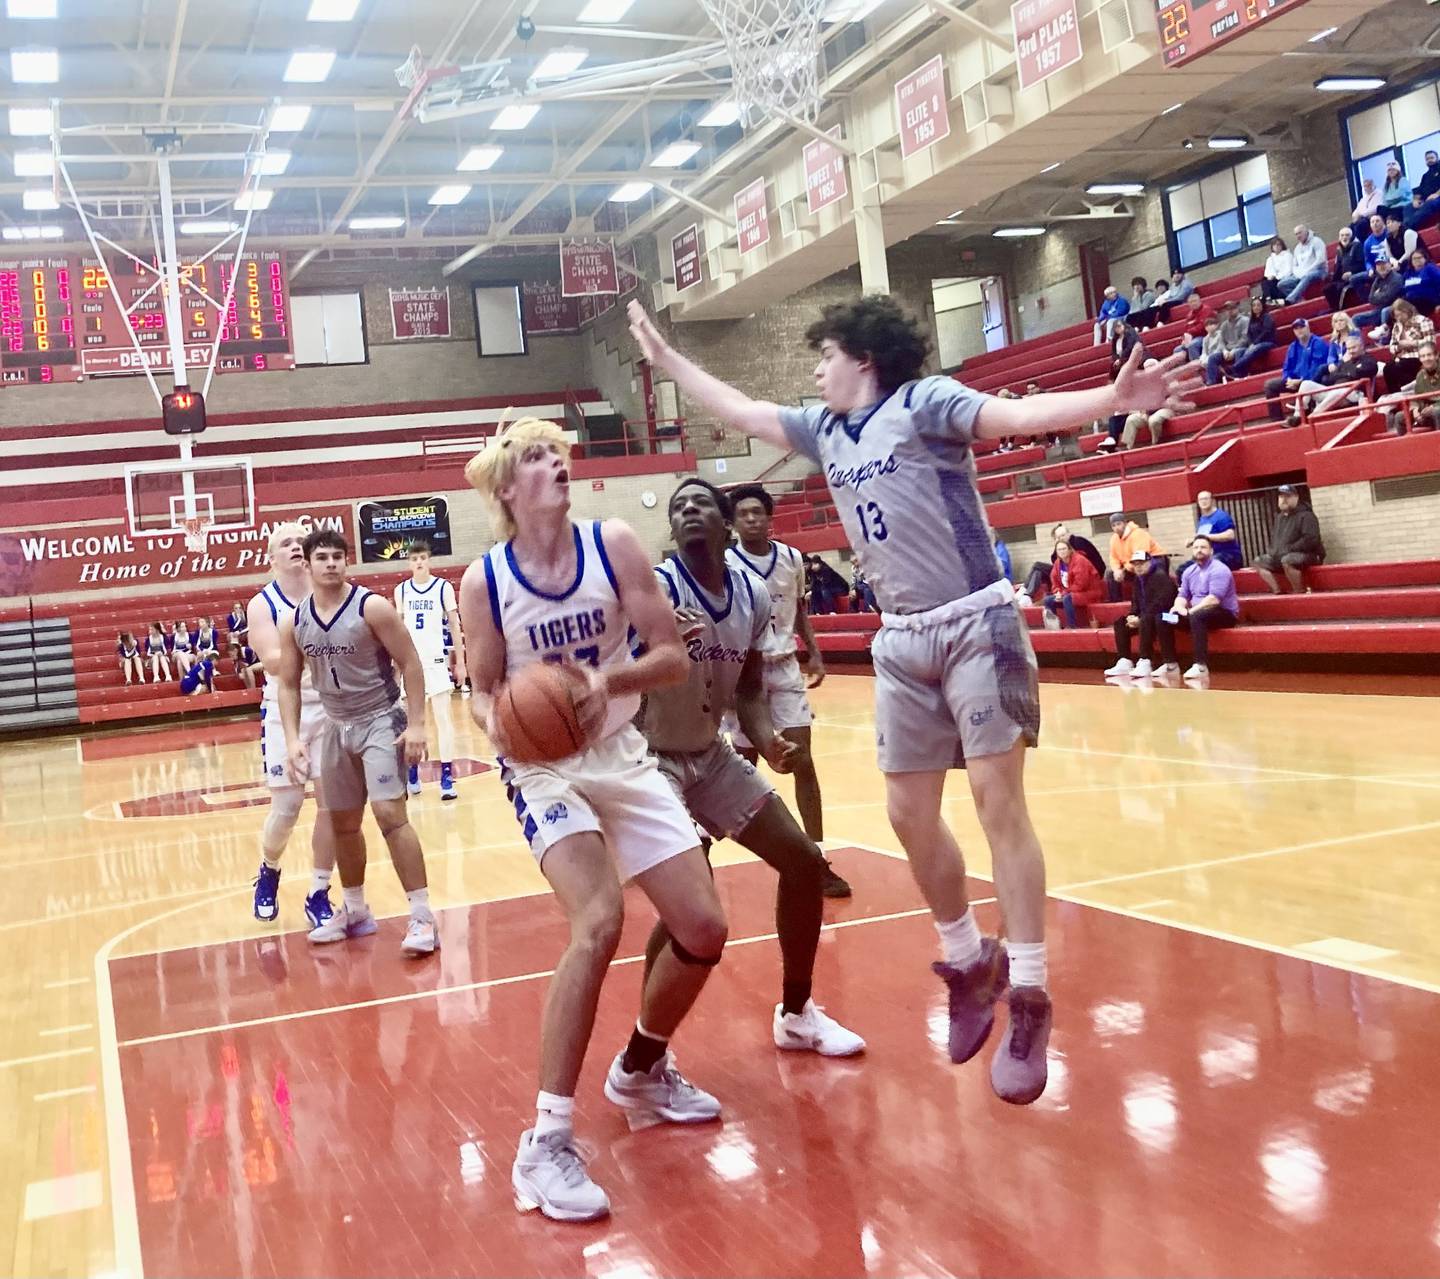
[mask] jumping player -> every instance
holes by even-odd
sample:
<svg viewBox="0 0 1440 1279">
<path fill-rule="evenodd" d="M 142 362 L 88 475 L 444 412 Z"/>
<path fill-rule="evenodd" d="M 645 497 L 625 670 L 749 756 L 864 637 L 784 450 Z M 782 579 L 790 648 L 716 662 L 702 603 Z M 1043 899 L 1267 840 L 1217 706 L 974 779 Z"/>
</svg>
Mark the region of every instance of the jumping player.
<svg viewBox="0 0 1440 1279">
<path fill-rule="evenodd" d="M 1138 346 L 1111 385 L 1008 401 L 977 392 L 948 377 L 919 377 L 928 349 L 917 324 L 888 296 L 872 296 L 827 308 L 805 336 L 820 355 L 814 375 L 823 404 L 795 410 L 756 400 L 706 373 L 667 344 L 637 302 L 629 305 L 631 329 L 645 356 L 710 413 L 779 448 L 799 450 L 822 467 L 848 536 L 882 608 L 882 628 L 874 642 L 877 744 L 891 821 L 937 924 L 944 958 L 935 968 L 950 988 L 950 1056 L 958 1063 L 976 1055 L 992 1030 L 995 1004 L 1010 982 L 1010 1019 L 991 1066 L 991 1084 L 1002 1099 L 1023 1105 L 1044 1092 L 1051 1006 L 1046 987 L 1044 860 L 1025 805 L 1024 748 L 1038 742 L 1040 712 L 1035 660 L 1023 622 L 1000 566 L 975 482 L 974 442 L 1072 429 L 1122 410 L 1180 409 L 1184 394 L 1199 382 L 1199 368 L 1178 355 L 1142 371 Z M 963 858 L 941 812 L 946 770 L 965 766 L 987 840 L 1008 935 L 1008 955 L 995 939 L 982 938 L 966 896 Z"/>
<path fill-rule="evenodd" d="M 668 505 L 671 533 L 680 554 L 654 569 L 681 625 L 689 661 L 688 681 L 648 693 L 639 725 L 664 771 L 690 813 L 715 839 L 732 838 L 773 867 L 780 876 L 776 907 L 777 932 L 783 959 L 782 1000 L 774 1009 L 773 1039 L 779 1049 L 813 1051 L 825 1056 L 851 1056 L 864 1050 L 864 1040 L 819 1010 L 811 998 L 814 962 L 822 924 L 824 859 L 767 781 L 719 735 L 723 717 L 735 713 L 748 741 L 762 744 L 761 753 L 777 772 L 790 773 L 800 749 L 776 732 L 765 692 L 765 645 L 772 632 L 770 598 L 759 578 L 725 558 L 732 516 L 728 497 L 702 479 L 690 478 L 674 491 Z M 646 954 L 655 956 L 669 939 L 662 921 L 656 925 Z"/>
<path fill-rule="evenodd" d="M 308 935 L 313 943 L 322 944 L 373 934 L 378 926 L 364 897 L 366 847 L 361 825 L 367 798 L 407 897 L 410 917 L 401 952 L 413 957 L 432 953 L 438 946 L 436 923 L 430 908 L 423 851 L 407 814 L 404 770 L 425 758 L 424 679 L 421 661 L 397 613 L 387 601 L 347 579 L 349 543 L 335 530 L 314 529 L 304 539 L 303 552 L 311 574 L 311 594 L 280 621 L 279 703 L 293 781 L 302 786 L 313 770 L 309 746 L 302 732 L 302 674 L 306 665 L 324 711 L 324 725 L 316 748 L 318 792 L 330 814 L 343 892 L 342 908 Z M 404 710 L 394 672 L 398 664 L 406 689 Z"/>
<path fill-rule="evenodd" d="M 310 590 L 309 571 L 302 548 L 308 529 L 295 521 L 275 526 L 268 541 L 273 580 L 251 599 L 246 609 L 247 640 L 266 673 L 260 708 L 262 774 L 269 790 L 270 808 L 261 833 L 262 862 L 255 882 L 253 912 L 256 919 L 267 922 L 277 918 L 281 859 L 300 814 L 306 787 L 293 781 L 288 768 L 289 751 L 278 700 L 278 680 L 281 664 L 279 620 L 292 614 Z M 334 913 L 328 893 L 335 864 L 335 841 L 330 816 L 318 784 L 319 762 L 311 751 L 311 777 L 316 779 L 316 811 L 312 837 L 313 873 L 303 909 L 312 930 L 327 925 Z M 325 723 L 319 696 L 306 670 L 301 673 L 299 734 L 308 748 L 316 741 Z"/>
<path fill-rule="evenodd" d="M 558 426 L 524 417 L 503 430 L 466 468 L 467 478 L 492 508 L 501 542 L 467 569 L 460 590 L 461 618 L 468 645 L 472 714 L 501 755 L 502 775 L 526 839 L 570 924 L 570 943 L 549 985 L 541 1031 L 540 1088 L 535 1126 L 523 1133 L 511 1175 L 518 1206 L 561 1220 L 590 1220 L 609 1212 L 608 1196 L 590 1178 L 573 1136 L 574 1092 L 593 1026 L 600 989 L 618 943 L 623 919 L 621 881 L 633 879 L 651 900 L 670 937 L 644 984 L 640 1016 L 627 1046 L 613 1059 L 605 1084 L 606 1097 L 621 1107 L 683 1124 L 718 1118 L 721 1103 L 683 1078 L 666 1052 L 670 1040 L 721 957 L 727 932 L 722 909 L 692 822 L 632 724 L 643 692 L 685 680 L 689 666 L 673 615 L 635 533 L 621 521 L 575 523 L 570 519 L 569 447 Z M 579 752 L 549 765 L 509 761 L 492 713 L 493 692 L 519 669 L 545 661 L 571 663 L 589 676 L 580 711 L 587 744 Z M 626 637 L 631 627 L 648 651 L 633 659 Z"/>
<path fill-rule="evenodd" d="M 432 574 L 429 567 L 431 548 L 428 542 L 414 541 L 408 546 L 412 578 L 395 586 L 394 603 L 421 658 L 424 670 L 425 698 L 436 726 L 441 765 L 440 789 L 442 801 L 457 798 L 453 777 L 455 735 L 450 698 L 454 688 L 447 663 L 445 636 L 447 628 L 463 664 L 463 642 L 460 636 L 458 606 L 454 589 L 449 582 Z M 418 766 L 410 766 L 408 773 L 408 793 L 417 796 L 422 792 Z"/>
<path fill-rule="evenodd" d="M 812 711 L 805 690 L 818 687 L 825 677 L 823 661 L 803 600 L 805 575 L 803 558 L 798 550 L 769 537 L 774 498 L 759 484 L 747 484 L 728 491 L 739 542 L 726 552 L 732 562 L 751 571 L 765 582 L 772 604 L 770 627 L 761 644 L 764 690 L 774 728 L 797 748 L 792 755 L 796 802 L 806 833 L 818 845 L 824 839 L 821 792 L 811 752 Z M 753 765 L 759 756 L 729 713 L 726 725 L 736 750 Z M 826 863 L 824 891 L 828 898 L 850 898 L 851 886 Z M 807 652 L 803 666 L 797 658 L 795 644 L 797 632 Z"/>
</svg>

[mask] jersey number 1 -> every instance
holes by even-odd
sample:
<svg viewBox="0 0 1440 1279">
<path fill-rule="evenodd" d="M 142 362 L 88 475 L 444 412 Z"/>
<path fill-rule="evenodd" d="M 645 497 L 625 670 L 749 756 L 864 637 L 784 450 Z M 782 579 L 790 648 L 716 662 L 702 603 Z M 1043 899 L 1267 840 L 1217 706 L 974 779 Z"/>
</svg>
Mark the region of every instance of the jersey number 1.
<svg viewBox="0 0 1440 1279">
<path fill-rule="evenodd" d="M 874 501 L 857 504 L 855 510 L 864 537 L 867 542 L 871 541 L 882 542 L 888 538 L 888 531 L 881 508 Z"/>
</svg>

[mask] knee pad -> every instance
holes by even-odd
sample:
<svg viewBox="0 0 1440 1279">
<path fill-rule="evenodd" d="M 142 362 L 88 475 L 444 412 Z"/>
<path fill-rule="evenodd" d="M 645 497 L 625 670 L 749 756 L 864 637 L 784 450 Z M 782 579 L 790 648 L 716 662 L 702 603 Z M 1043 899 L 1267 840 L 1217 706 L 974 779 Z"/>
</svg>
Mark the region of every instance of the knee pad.
<svg viewBox="0 0 1440 1279">
<path fill-rule="evenodd" d="M 708 967 L 714 967 L 721 961 L 721 954 L 710 957 L 696 956 L 685 949 L 672 935 L 669 940 L 669 946 L 675 956 L 680 962 L 690 965 Z"/>
</svg>

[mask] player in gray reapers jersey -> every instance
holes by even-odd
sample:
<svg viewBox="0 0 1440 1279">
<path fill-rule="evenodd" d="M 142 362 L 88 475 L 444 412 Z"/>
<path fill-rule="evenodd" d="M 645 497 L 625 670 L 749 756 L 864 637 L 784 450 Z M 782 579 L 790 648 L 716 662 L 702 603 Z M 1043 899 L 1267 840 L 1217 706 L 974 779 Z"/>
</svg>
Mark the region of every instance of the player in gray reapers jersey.
<svg viewBox="0 0 1440 1279">
<path fill-rule="evenodd" d="M 819 356 L 814 376 L 822 403 L 798 410 L 755 399 L 712 376 L 668 345 L 637 301 L 629 303 L 630 328 L 645 358 L 674 378 L 681 390 L 716 417 L 783 450 L 799 450 L 822 468 L 846 532 L 882 608 L 882 628 L 874 641 L 876 745 L 890 819 L 936 922 L 943 956 L 934 969 L 949 986 L 951 1059 L 962 1063 L 977 1054 L 992 1030 L 995 1005 L 1009 984 L 1009 1025 L 990 1065 L 992 1088 L 1006 1102 L 1029 1104 L 1045 1090 L 1052 1009 L 1046 986 L 1044 857 L 1028 814 L 1023 777 L 1025 748 L 1038 743 L 1040 711 L 1034 653 L 998 559 L 976 482 L 975 442 L 1073 429 L 1123 410 L 1183 409 L 1184 396 L 1201 381 L 1199 367 L 1180 354 L 1142 370 L 1139 346 L 1109 386 L 1006 400 L 976 391 L 949 377 L 920 377 L 928 346 L 918 324 L 890 297 L 873 295 L 827 308 L 805 335 Z M 1007 932 L 1007 947 L 981 935 L 966 895 L 963 857 L 941 811 L 947 769 L 964 766 L 989 847 Z"/>
<path fill-rule="evenodd" d="M 280 624 L 279 706 L 285 729 L 291 775 L 302 786 L 311 772 L 310 754 L 300 732 L 302 663 L 307 663 L 327 719 L 317 749 L 321 764 L 317 785 L 330 813 L 344 900 L 341 908 L 309 934 L 311 942 L 324 943 L 373 934 L 378 926 L 364 898 L 366 847 L 361 825 L 367 797 L 408 900 L 411 918 L 401 949 L 407 955 L 432 954 L 438 944 L 435 920 L 430 908 L 423 852 L 406 810 L 407 766 L 420 763 L 426 754 L 424 674 L 420 658 L 394 607 L 387 600 L 347 580 L 348 542 L 336 531 L 317 528 L 306 537 L 303 550 L 311 571 L 312 592 Z M 401 708 L 396 665 L 405 687 L 405 709 Z"/>
<path fill-rule="evenodd" d="M 782 1001 L 774 1008 L 772 1033 L 777 1048 L 841 1057 L 863 1052 L 865 1041 L 820 1010 L 811 998 L 814 961 L 822 922 L 825 859 L 766 780 L 719 734 L 726 711 L 734 711 L 747 737 L 777 772 L 791 772 L 799 747 L 775 731 L 764 686 L 764 640 L 770 629 L 771 599 L 763 581 L 743 567 L 726 562 L 732 517 L 729 499 L 707 481 L 692 477 L 679 484 L 668 504 L 671 533 L 679 554 L 655 568 L 664 593 L 675 609 L 691 667 L 686 682 L 648 690 L 639 723 L 662 768 L 691 814 L 715 838 L 733 838 L 780 873 L 776 910 L 777 931 L 783 959 Z M 654 963 L 670 936 L 658 921 L 647 947 L 647 963 Z"/>
</svg>

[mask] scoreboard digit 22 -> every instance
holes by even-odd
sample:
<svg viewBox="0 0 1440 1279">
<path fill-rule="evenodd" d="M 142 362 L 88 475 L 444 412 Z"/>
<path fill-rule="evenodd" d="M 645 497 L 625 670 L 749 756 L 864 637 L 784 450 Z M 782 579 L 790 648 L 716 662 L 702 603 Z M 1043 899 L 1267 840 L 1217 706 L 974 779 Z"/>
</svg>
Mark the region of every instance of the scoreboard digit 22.
<svg viewBox="0 0 1440 1279">
<path fill-rule="evenodd" d="M 1179 67 L 1274 18 L 1281 10 L 1295 8 L 1305 0 L 1156 0 L 1157 24 L 1160 37 L 1162 57 L 1166 66 Z"/>
</svg>

